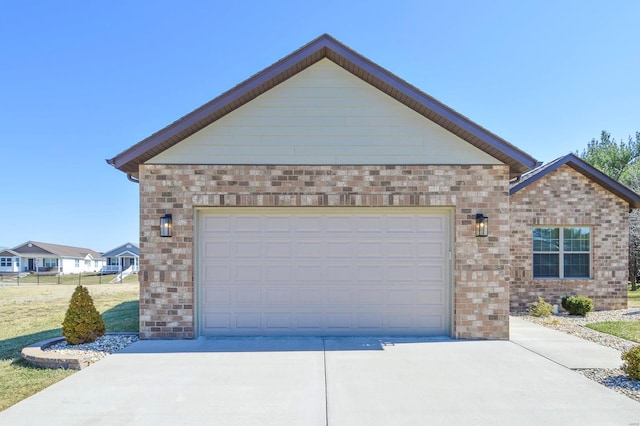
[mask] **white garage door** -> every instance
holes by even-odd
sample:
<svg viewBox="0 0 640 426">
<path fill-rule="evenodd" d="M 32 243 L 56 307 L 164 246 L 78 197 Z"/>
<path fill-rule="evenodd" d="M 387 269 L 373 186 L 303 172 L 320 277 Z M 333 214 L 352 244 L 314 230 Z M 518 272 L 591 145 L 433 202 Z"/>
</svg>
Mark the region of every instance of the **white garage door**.
<svg viewBox="0 0 640 426">
<path fill-rule="evenodd" d="M 450 335 L 450 267 L 449 254 L 450 236 L 449 212 L 444 210 L 372 208 L 362 209 L 311 208 L 307 209 L 221 209 L 200 211 L 198 222 L 198 325 L 200 336 L 236 335 Z"/>
</svg>

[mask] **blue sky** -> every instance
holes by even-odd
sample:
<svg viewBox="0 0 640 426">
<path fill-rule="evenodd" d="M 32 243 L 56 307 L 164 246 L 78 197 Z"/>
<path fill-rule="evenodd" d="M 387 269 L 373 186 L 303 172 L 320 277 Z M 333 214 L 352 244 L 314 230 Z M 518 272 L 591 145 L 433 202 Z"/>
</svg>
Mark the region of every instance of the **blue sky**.
<svg viewBox="0 0 640 426">
<path fill-rule="evenodd" d="M 79 246 L 105 251 L 128 241 L 138 243 L 138 187 L 105 161 L 266 67 L 325 32 L 543 162 L 583 148 L 604 129 L 623 140 L 640 129 L 640 34 L 637 30 L 640 4 L 637 0 L 579 1 L 367 1 L 145 1 L 44 1 L 0 0 L 0 176 L 2 180 L 0 246 L 12 247 L 28 240 Z"/>
</svg>

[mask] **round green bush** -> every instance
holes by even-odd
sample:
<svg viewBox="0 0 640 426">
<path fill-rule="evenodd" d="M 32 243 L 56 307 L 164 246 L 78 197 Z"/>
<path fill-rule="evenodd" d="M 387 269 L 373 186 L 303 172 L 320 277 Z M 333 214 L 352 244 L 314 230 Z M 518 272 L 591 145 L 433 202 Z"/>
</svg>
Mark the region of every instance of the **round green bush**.
<svg viewBox="0 0 640 426">
<path fill-rule="evenodd" d="M 621 357 L 624 362 L 622 369 L 631 379 L 640 380 L 640 346 L 635 346 L 624 352 Z"/>
<path fill-rule="evenodd" d="M 73 294 L 62 325 L 62 332 L 68 344 L 73 345 L 93 342 L 99 337 L 104 335 L 105 331 L 105 325 L 102 317 L 95 307 L 93 301 L 86 287 L 78 285 Z"/>
<path fill-rule="evenodd" d="M 589 312 L 593 311 L 594 309 L 593 301 L 587 297 L 581 296 L 566 296 L 562 298 L 561 304 L 563 308 L 569 312 L 569 314 L 574 315 L 585 316 Z"/>
</svg>

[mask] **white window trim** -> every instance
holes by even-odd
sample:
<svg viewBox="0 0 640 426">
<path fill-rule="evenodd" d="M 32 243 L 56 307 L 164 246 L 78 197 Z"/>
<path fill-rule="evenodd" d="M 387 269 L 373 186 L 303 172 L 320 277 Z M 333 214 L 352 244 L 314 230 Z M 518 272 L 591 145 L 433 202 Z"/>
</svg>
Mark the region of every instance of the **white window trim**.
<svg viewBox="0 0 640 426">
<path fill-rule="evenodd" d="M 558 255 L 559 259 L 559 277 L 537 277 L 533 275 L 534 270 L 533 265 L 534 260 L 532 255 L 532 278 L 536 280 L 583 280 L 592 279 L 593 275 L 593 227 L 584 225 L 565 225 L 561 226 L 557 225 L 541 225 L 532 227 L 532 235 L 535 228 L 555 228 L 559 229 L 559 251 L 538 251 L 532 250 L 532 254 L 551 254 Z M 571 251 L 565 252 L 564 247 L 564 234 L 563 230 L 570 228 L 589 228 L 589 251 Z M 564 254 L 589 254 L 589 275 L 584 277 L 564 277 Z"/>
</svg>

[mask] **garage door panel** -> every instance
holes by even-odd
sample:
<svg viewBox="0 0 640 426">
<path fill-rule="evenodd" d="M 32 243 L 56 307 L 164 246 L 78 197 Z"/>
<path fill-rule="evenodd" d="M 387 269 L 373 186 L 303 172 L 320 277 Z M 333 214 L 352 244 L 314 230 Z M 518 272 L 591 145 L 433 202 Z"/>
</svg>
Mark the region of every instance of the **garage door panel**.
<svg viewBox="0 0 640 426">
<path fill-rule="evenodd" d="M 386 249 L 386 256 L 394 258 L 412 258 L 415 254 L 414 249 L 415 251 L 414 245 L 412 241 L 400 240 L 390 240 L 392 241 L 387 241 L 385 245 Z"/>
<path fill-rule="evenodd" d="M 231 270 L 230 265 L 223 265 L 209 264 L 204 267 L 203 282 L 207 283 L 211 283 L 228 282 L 231 280 Z"/>
<path fill-rule="evenodd" d="M 354 246 L 354 255 L 356 258 L 369 259 L 373 258 L 378 259 L 384 256 L 383 246 L 379 240 L 369 239 L 371 240 L 363 240 L 355 241 Z"/>
<path fill-rule="evenodd" d="M 380 214 L 374 212 L 354 213 L 318 213 L 324 209 L 292 214 L 266 214 L 237 212 L 233 214 L 204 213 L 199 218 L 198 257 L 199 333 L 203 335 L 346 335 L 368 334 L 389 335 L 449 335 L 450 321 L 450 301 L 448 249 L 448 213 L 393 214 L 389 208 Z"/>
<path fill-rule="evenodd" d="M 295 322 L 296 328 L 306 330 L 311 330 L 312 332 L 316 332 L 323 329 L 323 312 L 310 312 L 308 313 L 298 313 L 294 314 L 295 318 Z"/>
<path fill-rule="evenodd" d="M 243 234 L 248 233 L 253 234 L 261 231 L 262 227 L 262 221 L 261 216 L 257 215 L 244 215 L 242 216 L 235 216 L 230 218 L 228 223 L 230 223 L 230 228 L 227 228 L 227 232 L 230 229 L 234 229 L 236 233 Z M 224 229 L 216 228 L 216 231 L 220 232 L 224 232 Z M 231 227 L 231 222 L 233 223 L 233 227 Z"/>
<path fill-rule="evenodd" d="M 262 327 L 261 319 L 262 315 L 261 312 L 234 312 L 235 320 L 235 327 L 239 329 L 254 329 L 254 331 L 260 331 Z"/>
<path fill-rule="evenodd" d="M 265 314 L 265 325 L 267 329 L 292 329 L 292 314 L 285 312 L 281 312 L 279 313 L 269 313 Z"/>
<path fill-rule="evenodd" d="M 204 304 L 208 305 L 225 306 L 230 304 L 232 300 L 231 291 L 229 288 L 206 288 L 204 292 Z"/>
<path fill-rule="evenodd" d="M 359 285 L 369 285 L 377 283 L 380 284 L 386 283 L 384 270 L 384 266 L 378 265 L 356 265 L 356 278 Z"/>
<path fill-rule="evenodd" d="M 359 289 L 356 293 L 356 301 L 358 305 L 367 306 L 369 307 L 374 306 L 382 306 L 384 303 L 385 291 L 382 289 Z"/>
<path fill-rule="evenodd" d="M 293 265 L 294 271 L 294 275 L 296 283 L 302 284 L 309 283 L 316 283 L 323 280 L 323 269 L 321 265 L 303 265 L 297 264 Z"/>
<path fill-rule="evenodd" d="M 329 289 L 326 293 L 326 300 L 329 305 L 352 305 L 352 291 L 345 289 Z"/>
<path fill-rule="evenodd" d="M 337 329 L 349 330 L 354 328 L 352 322 L 352 313 L 336 312 L 328 312 L 326 315 L 326 327 L 328 330 Z"/>
<path fill-rule="evenodd" d="M 364 329 L 382 329 L 384 325 L 383 316 L 381 313 L 375 312 L 369 313 L 361 313 L 357 314 L 357 328 L 361 330 Z"/>
<path fill-rule="evenodd" d="M 237 305 L 246 305 L 253 306 L 259 304 L 262 300 L 262 290 L 259 288 L 235 288 L 235 301 Z"/>
<path fill-rule="evenodd" d="M 417 251 L 416 253 L 418 257 L 431 259 L 435 261 L 441 261 L 445 259 L 447 253 L 446 246 L 444 242 L 434 241 L 421 241 L 416 244 L 417 246 Z"/>
<path fill-rule="evenodd" d="M 296 258 L 309 258 L 322 259 L 323 255 L 323 242 L 320 240 L 305 240 L 303 241 L 297 240 L 293 242 L 293 252 Z"/>
<path fill-rule="evenodd" d="M 324 300 L 323 293 L 323 289 L 311 288 L 304 288 L 296 290 L 296 306 L 305 305 L 313 305 L 318 306 L 323 305 Z"/>
<path fill-rule="evenodd" d="M 290 282 L 292 275 L 291 266 L 289 265 L 268 264 L 264 267 L 265 273 L 265 278 L 267 282 L 275 283 Z"/>
<path fill-rule="evenodd" d="M 330 283 L 349 282 L 353 281 L 354 275 L 353 266 L 346 264 L 344 265 L 332 265 L 326 266 L 325 271 L 325 282 Z"/>
<path fill-rule="evenodd" d="M 353 242 L 349 240 L 340 240 L 336 241 L 334 240 L 330 240 L 325 242 L 326 248 L 326 258 L 349 258 L 353 257 Z"/>
<path fill-rule="evenodd" d="M 238 282 L 260 282 L 262 278 L 262 274 L 260 265 L 239 264 L 233 265 L 234 273 L 235 273 L 233 281 Z"/>
<path fill-rule="evenodd" d="M 387 265 L 385 273 L 385 277 L 387 282 L 416 282 L 415 266 L 411 264 L 395 264 L 393 265 Z"/>
<path fill-rule="evenodd" d="M 207 329 L 215 330 L 219 332 L 228 332 L 231 328 L 231 314 L 227 313 L 204 313 L 204 327 Z"/>
<path fill-rule="evenodd" d="M 411 216 L 386 216 L 386 225 L 385 229 L 390 232 L 403 234 L 412 233 L 417 230 L 415 217 Z"/>
<path fill-rule="evenodd" d="M 230 241 L 226 240 L 217 240 L 209 242 L 205 245 L 205 256 L 209 258 L 228 258 L 231 254 L 231 245 Z"/>
<path fill-rule="evenodd" d="M 445 266 L 439 264 L 435 265 L 421 265 L 417 267 L 419 276 L 422 281 L 429 282 L 433 282 L 440 283 L 444 280 L 446 275 L 446 271 Z"/>
<path fill-rule="evenodd" d="M 417 317 L 417 322 L 421 328 L 437 330 L 442 328 L 444 326 L 443 321 L 443 315 L 422 315 Z"/>
<path fill-rule="evenodd" d="M 246 240 L 236 241 L 234 245 L 233 252 L 236 258 L 249 259 L 259 259 L 262 254 L 262 242 L 257 239 L 252 240 Z"/>
<path fill-rule="evenodd" d="M 282 288 L 276 289 L 272 288 L 266 290 L 266 301 L 269 305 L 276 304 L 282 304 L 290 306 L 293 300 L 292 292 L 292 288 Z"/>
</svg>

